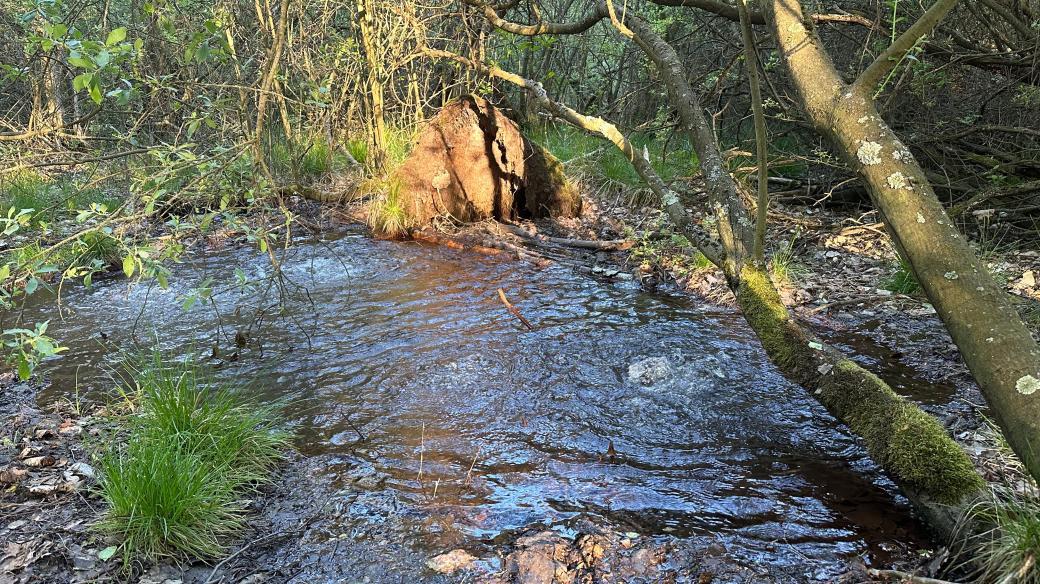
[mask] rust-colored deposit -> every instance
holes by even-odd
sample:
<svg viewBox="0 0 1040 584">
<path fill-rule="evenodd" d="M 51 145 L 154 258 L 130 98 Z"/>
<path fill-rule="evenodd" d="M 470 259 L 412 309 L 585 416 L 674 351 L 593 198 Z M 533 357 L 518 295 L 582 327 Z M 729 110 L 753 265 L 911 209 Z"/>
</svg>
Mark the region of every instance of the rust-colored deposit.
<svg viewBox="0 0 1040 584">
<path fill-rule="evenodd" d="M 410 156 L 395 174 L 400 188 L 400 203 L 414 225 L 426 224 L 435 217 L 443 215 L 465 223 L 487 219 L 512 220 L 517 218 L 554 217 L 573 217 L 581 212 L 581 199 L 577 188 L 566 179 L 560 162 L 548 152 L 525 137 L 517 125 L 485 100 L 471 96 L 453 102 L 444 107 L 422 132 Z"/>
</svg>

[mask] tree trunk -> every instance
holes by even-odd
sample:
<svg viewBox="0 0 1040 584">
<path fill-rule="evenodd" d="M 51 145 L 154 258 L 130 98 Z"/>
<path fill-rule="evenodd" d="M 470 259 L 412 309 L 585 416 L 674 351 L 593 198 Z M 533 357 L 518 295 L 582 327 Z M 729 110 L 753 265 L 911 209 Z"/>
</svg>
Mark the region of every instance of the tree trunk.
<svg viewBox="0 0 1040 584">
<path fill-rule="evenodd" d="M 895 243 L 911 265 L 914 274 L 940 316 L 984 394 L 1009 443 L 1035 478 L 1040 474 L 1040 349 L 1009 301 L 1007 293 L 997 285 L 944 210 L 918 162 L 878 114 L 873 99 L 873 80 L 880 79 L 876 66 L 870 66 L 861 81 L 851 85 L 843 82 L 815 34 L 808 29 L 799 0 L 771 0 L 768 20 L 808 116 L 819 132 L 823 133 L 864 182 Z M 877 67 L 892 66 L 890 55 Z"/>
<path fill-rule="evenodd" d="M 362 48 L 366 59 L 367 69 L 367 80 L 370 123 L 371 164 L 377 169 L 381 169 L 384 165 L 387 147 L 386 141 L 387 135 L 385 117 L 385 106 L 383 82 L 383 66 L 377 53 L 377 43 L 375 26 L 374 5 L 373 0 L 357 0 L 358 22 Z"/>
</svg>

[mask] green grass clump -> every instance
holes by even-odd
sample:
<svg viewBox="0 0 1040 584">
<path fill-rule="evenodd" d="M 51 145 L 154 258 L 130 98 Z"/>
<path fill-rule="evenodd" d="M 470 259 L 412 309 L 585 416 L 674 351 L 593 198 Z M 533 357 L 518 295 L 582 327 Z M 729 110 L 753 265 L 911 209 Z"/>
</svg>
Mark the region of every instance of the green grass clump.
<svg viewBox="0 0 1040 584">
<path fill-rule="evenodd" d="M 797 281 L 806 275 L 808 272 L 807 268 L 801 263 L 797 261 L 797 256 L 795 252 L 795 244 L 799 233 L 796 231 L 792 236 L 790 240 L 780 247 L 772 256 L 769 264 L 774 282 L 778 284 L 789 284 Z"/>
<path fill-rule="evenodd" d="M 104 206 L 106 210 L 111 211 L 121 203 L 121 199 L 98 188 L 83 185 L 73 177 L 63 177 L 56 179 L 49 179 L 37 173 L 25 171 L 16 173 L 0 181 L 0 210 L 5 211 L 10 208 L 33 210 L 30 225 L 34 227 L 41 222 L 49 222 L 61 218 L 73 218 L 78 211 L 86 209 L 95 204 Z"/>
<path fill-rule="evenodd" d="M 265 151 L 268 165 L 275 175 L 298 182 L 310 181 L 347 168 L 351 165 L 348 157 L 337 149 L 326 139 L 320 136 L 300 136 L 286 137 L 280 133 L 272 135 L 268 138 Z"/>
<path fill-rule="evenodd" d="M 883 282 L 883 288 L 894 293 L 908 295 L 916 293 L 920 290 L 920 286 L 914 275 L 908 262 L 901 257 L 895 271 L 891 276 Z"/>
<path fill-rule="evenodd" d="M 369 148 L 368 144 L 365 140 L 357 139 L 350 139 L 346 144 L 346 149 L 357 162 L 363 165 L 367 163 L 369 154 Z"/>
<path fill-rule="evenodd" d="M 377 233 L 390 237 L 400 237 L 413 225 L 401 201 L 401 186 L 399 182 L 391 179 L 388 183 L 383 185 L 381 191 L 369 205 L 368 212 L 368 225 Z"/>
<path fill-rule="evenodd" d="M 124 561 L 155 561 L 162 558 L 210 559 L 225 552 L 228 541 L 244 528 L 247 496 L 271 478 L 271 471 L 290 444 L 275 408 L 256 404 L 235 390 L 210 384 L 201 378 L 194 364 L 166 365 L 157 354 L 151 361 L 133 371 L 138 411 L 119 421 L 124 435 L 117 431 L 110 447 L 99 456 L 99 490 L 109 506 L 97 528 L 120 540 Z"/>
<path fill-rule="evenodd" d="M 1040 584 L 1040 501 L 1035 493 L 1021 493 L 1002 488 L 993 490 L 989 495 L 970 508 L 962 527 L 973 532 L 962 541 L 962 551 L 970 566 L 974 566 L 976 581 L 1023 584 Z"/>
<path fill-rule="evenodd" d="M 607 184 L 625 188 L 643 188 L 645 184 L 624 154 L 612 144 L 569 126 L 555 125 L 532 128 L 529 134 L 532 139 L 548 150 L 570 169 L 579 171 Z M 639 154 L 648 153 L 653 167 L 666 182 L 695 174 L 700 166 L 697 156 L 685 143 L 675 142 L 662 159 L 664 141 L 649 135 L 634 134 L 628 137 Z"/>
</svg>

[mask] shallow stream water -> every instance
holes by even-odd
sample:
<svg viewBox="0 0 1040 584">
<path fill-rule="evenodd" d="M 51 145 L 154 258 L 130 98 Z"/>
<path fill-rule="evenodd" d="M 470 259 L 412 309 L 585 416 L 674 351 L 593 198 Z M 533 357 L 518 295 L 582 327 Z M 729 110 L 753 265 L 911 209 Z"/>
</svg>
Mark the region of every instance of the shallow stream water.
<svg viewBox="0 0 1040 584">
<path fill-rule="evenodd" d="M 303 455 L 348 463 L 327 465 L 330 484 L 345 485 L 362 476 L 359 488 L 388 499 L 406 512 L 363 511 L 345 515 L 344 522 L 399 522 L 429 515 L 447 516 L 463 546 L 493 546 L 535 525 L 564 530 L 578 516 L 617 530 L 702 548 L 725 549 L 726 560 L 760 573 L 787 574 L 775 581 L 827 581 L 842 573 L 852 558 L 883 564 L 922 544 L 923 533 L 894 487 L 879 472 L 857 441 L 801 388 L 786 381 L 770 363 L 740 315 L 679 296 L 646 293 L 631 282 L 601 282 L 558 265 L 544 268 L 421 244 L 377 241 L 351 229 L 327 240 L 297 240 L 284 260 L 286 312 L 278 314 L 276 289 L 234 287 L 236 266 L 248 280 L 258 281 L 272 269 L 266 258 L 245 250 L 211 250 L 176 268 L 168 291 L 115 279 L 64 291 L 60 319 L 50 303 L 26 309 L 26 321 L 51 318 L 50 332 L 71 349 L 44 368 L 53 384 L 45 399 L 95 395 L 112 387 L 108 371 L 134 342 L 146 347 L 156 337 L 169 354 L 217 350 L 217 377 L 246 385 L 263 400 L 281 400 L 298 430 L 297 444 Z M 418 529 L 404 544 L 421 557 L 443 552 L 443 541 Z M 215 304 L 199 303 L 185 312 L 182 297 L 206 278 L 212 278 Z M 529 332 L 498 301 L 499 287 L 535 327 Z M 262 327 L 247 329 L 258 307 L 268 309 Z M 330 499 L 343 496 L 344 489 L 320 494 Z"/>
</svg>

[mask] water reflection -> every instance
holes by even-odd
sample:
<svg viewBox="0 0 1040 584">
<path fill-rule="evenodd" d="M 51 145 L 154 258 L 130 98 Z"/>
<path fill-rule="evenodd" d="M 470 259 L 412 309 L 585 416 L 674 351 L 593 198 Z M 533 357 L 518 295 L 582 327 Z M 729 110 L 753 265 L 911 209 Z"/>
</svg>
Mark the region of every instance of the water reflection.
<svg viewBox="0 0 1040 584">
<path fill-rule="evenodd" d="M 65 318 L 53 320 L 51 331 L 71 348 L 62 359 L 48 364 L 52 398 L 71 392 L 77 379 L 84 394 L 107 387 L 103 369 L 117 358 L 111 347 L 125 346 L 132 334 L 145 343 L 156 330 L 164 345 L 174 351 L 220 346 L 220 377 L 249 382 L 266 399 L 281 399 L 300 428 L 299 448 L 306 454 L 351 453 L 376 476 L 368 488 L 389 490 L 416 508 L 443 510 L 470 537 L 489 541 L 534 523 L 554 523 L 583 513 L 640 534 L 723 540 L 734 559 L 832 572 L 849 556 L 864 554 L 877 558 L 921 537 L 906 508 L 857 443 L 807 395 L 775 372 L 740 317 L 681 298 L 643 293 L 627 285 L 604 284 L 556 267 L 543 269 L 421 245 L 374 241 L 351 233 L 329 242 L 298 242 L 283 267 L 295 286 L 284 312 L 251 333 L 249 348 L 237 349 L 228 339 L 249 325 L 257 307 L 274 307 L 275 299 L 261 290 L 225 290 L 216 296 L 216 309 L 200 305 L 185 313 L 176 301 L 206 276 L 230 284 L 235 265 L 254 277 L 268 272 L 267 261 L 239 250 L 214 253 L 178 268 L 170 291 L 131 287 L 116 279 L 65 294 Z M 495 291 L 501 286 L 537 329 L 527 333 L 499 303 Z M 27 319 L 46 318 L 48 306 L 28 309 Z M 350 469 L 334 466 L 327 472 L 344 473 Z M 214 330 L 218 313 L 224 334 Z"/>
</svg>

